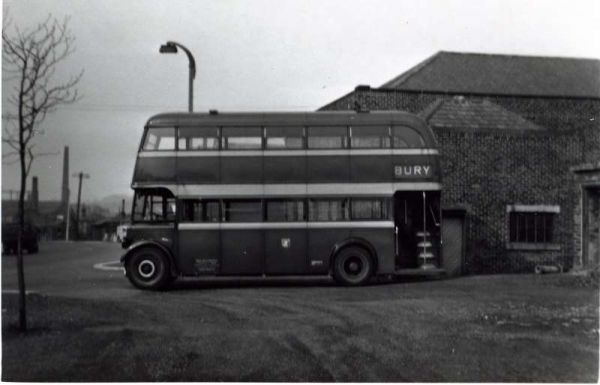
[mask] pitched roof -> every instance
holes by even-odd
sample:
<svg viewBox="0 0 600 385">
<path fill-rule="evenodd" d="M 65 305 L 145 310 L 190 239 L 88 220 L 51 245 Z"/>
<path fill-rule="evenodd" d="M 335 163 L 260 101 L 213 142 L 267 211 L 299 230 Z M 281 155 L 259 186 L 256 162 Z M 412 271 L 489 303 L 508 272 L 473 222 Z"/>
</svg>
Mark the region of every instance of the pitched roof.
<svg viewBox="0 0 600 385">
<path fill-rule="evenodd" d="M 520 131 L 527 130 L 539 131 L 545 129 L 530 121 L 491 102 L 486 100 L 480 101 L 475 101 L 458 96 L 448 100 L 438 100 L 420 113 L 425 119 L 431 127 L 464 129 L 483 130 L 516 130 Z"/>
<path fill-rule="evenodd" d="M 501 95 L 581 97 L 600 98 L 600 60 L 590 59 L 484 54 L 448 52 L 441 51 L 379 87 L 414 91 L 428 91 L 433 92 L 490 94 Z"/>
</svg>

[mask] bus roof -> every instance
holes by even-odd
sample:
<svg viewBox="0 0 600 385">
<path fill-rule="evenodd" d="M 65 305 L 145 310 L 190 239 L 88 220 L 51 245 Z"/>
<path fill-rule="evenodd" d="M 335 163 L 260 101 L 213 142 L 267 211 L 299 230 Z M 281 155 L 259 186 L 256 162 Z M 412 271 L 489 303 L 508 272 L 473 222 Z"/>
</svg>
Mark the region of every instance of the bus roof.
<svg viewBox="0 0 600 385">
<path fill-rule="evenodd" d="M 351 111 L 322 111 L 317 112 L 238 112 L 216 113 L 163 113 L 152 116 L 146 124 L 151 127 L 158 126 L 224 125 L 262 125 L 269 124 L 292 125 L 369 125 L 378 124 L 407 125 L 415 128 L 428 127 L 424 120 L 418 116 L 407 112 L 391 111 L 357 112 Z"/>
</svg>

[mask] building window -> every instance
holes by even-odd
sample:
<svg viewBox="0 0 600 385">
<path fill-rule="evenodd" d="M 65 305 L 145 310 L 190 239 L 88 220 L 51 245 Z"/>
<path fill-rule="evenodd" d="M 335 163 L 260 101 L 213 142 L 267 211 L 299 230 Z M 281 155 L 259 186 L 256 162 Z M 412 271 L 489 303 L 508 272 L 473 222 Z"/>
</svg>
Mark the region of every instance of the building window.
<svg viewBox="0 0 600 385">
<path fill-rule="evenodd" d="M 183 151 L 190 150 L 218 150 L 219 144 L 218 127 L 186 127 L 184 128 L 179 128 L 178 149 Z"/>
<path fill-rule="evenodd" d="M 266 149 L 274 150 L 281 149 L 302 149 L 304 146 L 304 127 L 266 127 Z"/>
<path fill-rule="evenodd" d="M 258 150 L 262 149 L 262 127 L 222 127 L 222 148 L 228 150 Z"/>
<path fill-rule="evenodd" d="M 351 148 L 389 148 L 390 144 L 389 127 L 385 126 L 380 126 L 370 127 L 351 127 Z"/>
<path fill-rule="evenodd" d="M 146 151 L 169 150 L 175 150 L 175 128 L 170 127 L 168 128 L 150 128 L 147 130 L 142 149 Z"/>
<path fill-rule="evenodd" d="M 348 148 L 348 129 L 344 126 L 337 126 L 335 127 L 308 127 L 308 134 L 307 147 L 310 149 L 333 149 Z"/>
<path fill-rule="evenodd" d="M 560 211 L 559 206 L 549 205 L 512 205 L 507 207 L 509 232 L 508 237 L 508 247 L 514 249 L 539 249 L 556 248 L 554 236 L 554 222 L 557 215 Z"/>
</svg>

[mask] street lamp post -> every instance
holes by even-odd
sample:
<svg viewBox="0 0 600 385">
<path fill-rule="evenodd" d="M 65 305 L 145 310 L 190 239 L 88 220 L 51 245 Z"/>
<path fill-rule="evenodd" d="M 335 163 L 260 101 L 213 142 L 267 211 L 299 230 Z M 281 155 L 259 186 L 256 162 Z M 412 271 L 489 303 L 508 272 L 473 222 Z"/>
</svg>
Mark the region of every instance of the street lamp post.
<svg viewBox="0 0 600 385">
<path fill-rule="evenodd" d="M 91 175 L 81 172 L 73 174 L 73 177 L 75 177 L 79 178 L 78 195 L 77 199 L 76 218 L 76 227 L 75 236 L 76 240 L 79 240 L 79 230 L 80 208 L 81 198 L 82 180 L 85 179 L 89 179 Z"/>
<path fill-rule="evenodd" d="M 193 56 L 189 50 L 184 46 L 176 42 L 168 41 L 167 43 L 160 46 L 159 53 L 177 53 L 177 47 L 181 48 L 186 54 L 188 58 L 189 62 L 189 112 L 193 112 L 193 80 L 195 79 L 196 69 L 195 60 Z"/>
</svg>

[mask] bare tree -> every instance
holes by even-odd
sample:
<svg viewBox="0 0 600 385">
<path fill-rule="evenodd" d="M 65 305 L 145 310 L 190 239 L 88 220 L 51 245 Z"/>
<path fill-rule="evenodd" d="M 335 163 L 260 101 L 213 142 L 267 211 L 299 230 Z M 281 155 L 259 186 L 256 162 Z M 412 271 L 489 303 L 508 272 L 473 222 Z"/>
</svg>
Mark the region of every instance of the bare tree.
<svg viewBox="0 0 600 385">
<path fill-rule="evenodd" d="M 41 133 L 40 124 L 48 114 L 56 110 L 58 106 L 73 103 L 79 99 L 76 87 L 83 75 L 83 71 L 65 80 L 57 80 L 56 70 L 64 60 L 74 52 L 74 38 L 68 27 L 68 17 L 61 21 L 49 16 L 46 20 L 32 29 L 23 31 L 17 26 L 12 27 L 10 20 L 4 20 L 2 34 L 3 81 L 10 81 L 14 86 L 6 99 L 8 107 L 3 110 L 3 126 L 2 141 L 11 149 L 3 154 L 3 163 L 19 163 L 21 176 L 18 209 L 19 230 L 18 235 L 17 260 L 19 295 L 19 328 L 23 331 L 27 330 L 25 300 L 25 287 L 22 244 L 25 219 L 24 203 L 27 177 L 31 168 L 34 158 L 43 154 L 35 151 L 34 137 Z"/>
</svg>

